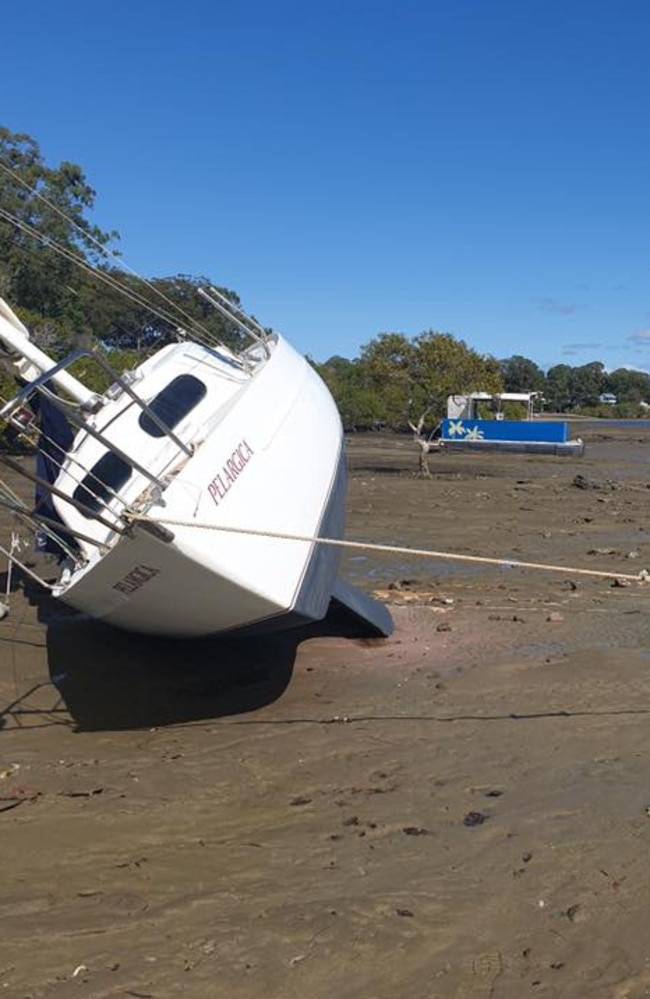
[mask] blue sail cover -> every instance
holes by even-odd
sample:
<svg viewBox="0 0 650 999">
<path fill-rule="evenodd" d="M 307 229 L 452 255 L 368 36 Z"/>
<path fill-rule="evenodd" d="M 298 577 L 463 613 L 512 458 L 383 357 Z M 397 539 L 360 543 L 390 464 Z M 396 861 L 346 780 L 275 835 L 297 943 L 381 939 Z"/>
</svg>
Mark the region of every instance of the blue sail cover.
<svg viewBox="0 0 650 999">
<path fill-rule="evenodd" d="M 36 466 L 36 475 L 45 482 L 53 484 L 59 473 L 61 465 L 74 439 L 74 433 L 62 411 L 45 395 L 34 395 L 30 401 L 30 405 L 38 420 L 40 432 Z M 52 495 L 44 484 L 35 483 L 35 512 L 56 522 L 63 523 L 54 506 Z M 64 550 L 45 531 L 37 531 L 35 550 L 44 553 L 50 553 L 62 559 L 65 555 Z M 61 538 L 74 544 L 74 539 L 63 529 L 60 533 Z M 49 393 L 55 394 L 52 387 L 48 386 Z"/>
</svg>

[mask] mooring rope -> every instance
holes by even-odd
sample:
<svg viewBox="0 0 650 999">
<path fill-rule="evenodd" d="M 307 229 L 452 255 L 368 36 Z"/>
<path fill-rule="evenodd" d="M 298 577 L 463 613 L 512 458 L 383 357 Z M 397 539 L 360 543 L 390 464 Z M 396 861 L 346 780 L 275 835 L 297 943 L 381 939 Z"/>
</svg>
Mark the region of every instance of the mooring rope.
<svg viewBox="0 0 650 999">
<path fill-rule="evenodd" d="M 434 559 L 492 565 L 504 568 L 514 568 L 531 569 L 577 575 L 624 580 L 632 582 L 650 582 L 650 572 L 644 569 L 635 574 L 555 565 L 492 557 L 471 555 L 433 550 L 332 538 L 242 527 L 210 524 L 166 518 L 151 518 L 145 514 L 130 512 L 124 518 L 131 521 L 144 521 L 169 527 L 190 527 L 227 533 L 280 540 L 312 543 L 341 548 L 387 554 L 414 556 Z"/>
<path fill-rule="evenodd" d="M 21 548 L 21 541 L 18 535 L 12 531 L 10 548 L 8 550 L 4 545 L 0 544 L 0 554 L 3 554 L 7 557 L 8 563 L 6 587 L 6 591 L 4 600 L 0 600 L 0 620 L 6 617 L 10 611 L 12 569 L 15 564 L 27 575 L 43 587 L 51 591 L 55 588 L 52 585 L 43 580 L 18 558 L 17 559 L 15 552 Z"/>
</svg>

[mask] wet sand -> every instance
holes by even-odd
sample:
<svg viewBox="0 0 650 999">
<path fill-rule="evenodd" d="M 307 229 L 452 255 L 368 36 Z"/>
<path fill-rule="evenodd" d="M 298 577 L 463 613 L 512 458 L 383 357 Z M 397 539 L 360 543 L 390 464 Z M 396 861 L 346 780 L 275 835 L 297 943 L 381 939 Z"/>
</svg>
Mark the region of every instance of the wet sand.
<svg viewBox="0 0 650 999">
<path fill-rule="evenodd" d="M 74 997 L 309 997 L 313 999 L 519 999 L 523 996 L 636 999 L 650 995 L 647 921 L 650 917 L 650 584 L 613 585 L 611 580 L 351 553 L 345 557 L 345 576 L 390 599 L 397 629 L 389 641 L 365 639 L 343 620 L 263 640 L 174 643 L 126 636 L 53 607 L 20 579 L 0 634 L 0 996 L 51 999 Z M 589 432 L 586 458 L 446 454 L 431 458 L 432 479 L 416 478 L 417 454 L 407 439 L 359 436 L 350 440 L 349 538 L 632 573 L 650 565 L 650 433 L 628 429 Z"/>
</svg>

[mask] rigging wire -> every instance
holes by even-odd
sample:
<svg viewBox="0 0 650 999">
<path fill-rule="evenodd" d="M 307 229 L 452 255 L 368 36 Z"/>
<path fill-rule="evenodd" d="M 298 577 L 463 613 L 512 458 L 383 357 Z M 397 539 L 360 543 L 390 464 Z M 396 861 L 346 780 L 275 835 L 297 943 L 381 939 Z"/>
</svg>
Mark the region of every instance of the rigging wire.
<svg viewBox="0 0 650 999">
<path fill-rule="evenodd" d="M 93 278 L 105 284 L 123 296 L 149 311 L 154 315 L 175 328 L 180 336 L 186 332 L 176 325 L 176 317 L 162 311 L 132 289 L 127 289 L 107 272 L 99 270 L 86 263 L 81 257 L 49 236 L 44 235 L 37 229 L 0 207 L 0 219 L 4 219 L 62 257 L 89 274 Z M 194 329 L 192 335 L 194 340 L 210 350 L 219 349 L 226 352 L 238 363 L 245 367 L 242 361 L 214 335 L 207 330 L 203 336 Z M 235 317 L 229 317 L 232 321 L 236 323 Z"/>
<path fill-rule="evenodd" d="M 268 339 L 268 332 L 255 318 L 244 311 L 241 307 L 231 300 L 215 287 L 211 286 L 209 291 L 213 294 L 235 313 L 239 314 L 248 325 L 249 333 L 250 327 L 254 327 L 258 332 L 260 338 L 264 340 Z"/>
<path fill-rule="evenodd" d="M 42 233 L 37 229 L 6 210 L 0 207 L 0 216 L 34 239 L 46 246 L 96 279 L 110 287 L 134 303 L 148 309 L 152 314 L 176 327 L 176 316 L 155 307 L 142 296 L 131 289 L 127 289 L 109 274 L 98 269 L 89 264 L 79 255 L 53 238 Z M 212 336 L 206 331 L 207 337 Z M 204 341 L 197 336 L 200 342 Z"/>
<path fill-rule="evenodd" d="M 200 329 L 206 337 L 211 338 L 212 334 L 197 320 L 186 312 L 181 307 L 149 280 L 130 267 L 117 252 L 108 248 L 91 233 L 87 231 L 71 217 L 44 195 L 21 178 L 15 169 L 8 167 L 0 161 L 0 169 L 54 211 L 86 239 L 94 245 L 105 258 L 111 258 L 124 270 L 142 282 L 158 297 L 167 303 L 177 315 L 189 322 L 191 327 Z M 145 300 L 143 302 L 155 315 L 161 316 L 150 303 Z M 96 273 L 96 268 L 90 268 L 92 273 Z M 118 284 L 118 289 L 123 290 Z"/>
</svg>

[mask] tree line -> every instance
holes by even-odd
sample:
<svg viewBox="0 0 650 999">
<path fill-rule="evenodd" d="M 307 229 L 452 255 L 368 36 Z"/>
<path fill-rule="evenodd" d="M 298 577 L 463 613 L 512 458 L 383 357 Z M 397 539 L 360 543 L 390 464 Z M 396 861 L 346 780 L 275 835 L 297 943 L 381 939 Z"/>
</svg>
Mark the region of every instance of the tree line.
<svg viewBox="0 0 650 999">
<path fill-rule="evenodd" d="M 200 296 L 199 288 L 214 284 L 207 276 L 179 274 L 142 280 L 119 266 L 119 234 L 100 229 L 89 220 L 97 197 L 80 166 L 69 162 L 49 167 L 33 137 L 0 126 L 0 292 L 28 326 L 35 342 L 57 360 L 77 346 L 93 346 L 108 353 L 118 371 L 134 365 L 149 352 L 177 338 L 180 325 L 191 335 L 209 333 L 234 348 L 242 342 L 239 330 Z M 445 416 L 446 396 L 471 391 L 542 391 L 546 408 L 561 413 L 584 412 L 604 415 L 639 416 L 650 397 L 650 376 L 625 369 L 609 372 L 597 361 L 578 367 L 558 364 L 544 373 L 534 361 L 519 355 L 503 359 L 481 354 L 451 334 L 430 329 L 410 338 L 399 332 L 382 332 L 363 347 L 358 358 L 331 357 L 323 363 L 311 362 L 327 383 L 339 407 L 346 429 L 412 429 L 419 433 Z M 15 392 L 10 366 L 0 370 L 0 395 L 5 399 Z M 101 370 L 76 371 L 96 390 L 103 389 Z M 604 407 L 600 400 L 605 392 L 617 397 L 617 405 Z M 234 305 L 240 302 L 232 289 L 218 288 Z"/>
<path fill-rule="evenodd" d="M 532 360 L 521 355 L 500 359 L 478 353 L 450 334 L 429 331 L 412 338 L 396 333 L 383 333 L 363 347 L 359 357 L 353 360 L 337 356 L 315 366 L 328 385 L 340 409 L 347 430 L 388 428 L 397 430 L 434 425 L 446 414 L 446 396 L 476 391 L 521 393 L 540 392 L 535 411 L 603 417 L 633 418 L 650 416 L 650 374 L 621 367 L 609 373 L 602 362 L 594 361 L 577 367 L 559 363 L 545 372 Z M 505 414 L 516 418 L 523 415 L 523 406 L 513 403 L 506 406 Z"/>
</svg>

